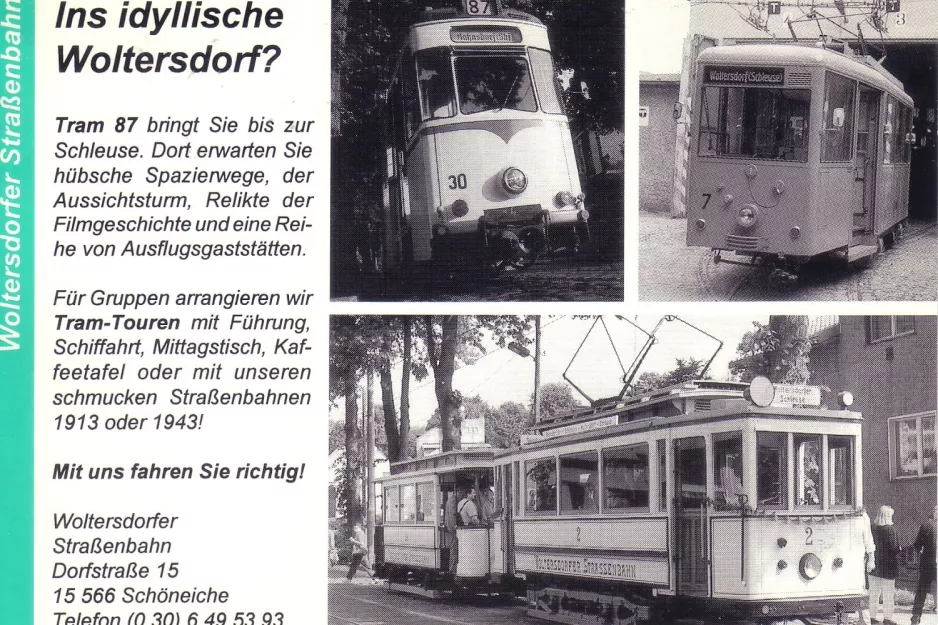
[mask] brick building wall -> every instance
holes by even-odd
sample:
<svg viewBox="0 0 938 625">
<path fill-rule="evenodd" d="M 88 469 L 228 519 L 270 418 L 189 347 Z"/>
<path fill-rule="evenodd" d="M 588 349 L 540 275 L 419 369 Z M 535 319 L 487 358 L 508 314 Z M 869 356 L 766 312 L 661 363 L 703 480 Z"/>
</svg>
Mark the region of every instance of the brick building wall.
<svg viewBox="0 0 938 625">
<path fill-rule="evenodd" d="M 914 329 L 909 333 L 879 340 L 871 336 L 870 316 L 840 316 L 840 333 L 812 347 L 810 384 L 829 386 L 834 391 L 846 390 L 855 394 L 853 409 L 864 414 L 863 439 L 864 503 L 873 518 L 880 505 L 889 504 L 895 509 L 894 523 L 903 544 L 911 543 L 920 524 L 934 506 L 938 497 L 938 479 L 934 474 L 935 460 L 924 460 L 926 476 L 921 477 L 896 477 L 895 459 L 896 431 L 890 439 L 890 419 L 910 415 L 922 415 L 934 419 L 938 394 L 936 379 L 936 350 L 938 339 L 935 316 L 892 318 L 904 331 L 912 324 Z M 882 316 L 878 322 L 883 327 L 891 318 Z"/>
<path fill-rule="evenodd" d="M 645 75 L 641 77 L 639 95 L 639 107 L 648 107 L 647 125 L 639 127 L 639 175 L 640 209 L 650 211 L 670 211 L 672 201 L 675 148 L 675 123 L 672 117 L 674 103 L 678 101 L 679 89 L 679 75 Z"/>
</svg>

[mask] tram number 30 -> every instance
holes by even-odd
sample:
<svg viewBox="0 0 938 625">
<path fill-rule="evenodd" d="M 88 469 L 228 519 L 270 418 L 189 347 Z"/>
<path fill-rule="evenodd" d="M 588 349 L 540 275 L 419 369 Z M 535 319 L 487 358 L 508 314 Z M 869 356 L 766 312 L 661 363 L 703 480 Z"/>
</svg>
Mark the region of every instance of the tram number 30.
<svg viewBox="0 0 938 625">
<path fill-rule="evenodd" d="M 449 183 L 448 186 L 451 189 L 467 189 L 467 178 L 464 173 L 460 173 L 456 175 L 449 175 L 448 178 Z"/>
<path fill-rule="evenodd" d="M 494 0 L 463 0 L 464 2 L 465 12 L 470 15 L 494 15 L 493 6 L 495 4 Z"/>
</svg>

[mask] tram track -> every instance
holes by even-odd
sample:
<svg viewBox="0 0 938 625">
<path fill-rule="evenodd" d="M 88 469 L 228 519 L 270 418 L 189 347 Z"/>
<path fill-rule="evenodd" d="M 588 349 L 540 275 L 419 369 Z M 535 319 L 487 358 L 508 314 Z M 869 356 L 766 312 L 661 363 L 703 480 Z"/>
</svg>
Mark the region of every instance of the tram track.
<svg viewBox="0 0 938 625">
<path fill-rule="evenodd" d="M 377 607 L 383 612 L 394 612 L 414 618 L 425 619 L 427 621 L 411 621 L 415 622 L 426 622 L 445 623 L 455 625 L 483 625 L 478 621 L 466 621 L 444 616 L 435 615 L 427 612 L 404 608 L 387 602 L 361 597 L 335 590 L 333 586 L 329 590 L 330 595 L 334 594 L 348 600 L 355 601 Z M 335 618 L 345 623 L 350 623 L 354 625 L 372 625 L 377 621 L 371 620 L 356 621 L 329 611 L 329 619 Z"/>
</svg>

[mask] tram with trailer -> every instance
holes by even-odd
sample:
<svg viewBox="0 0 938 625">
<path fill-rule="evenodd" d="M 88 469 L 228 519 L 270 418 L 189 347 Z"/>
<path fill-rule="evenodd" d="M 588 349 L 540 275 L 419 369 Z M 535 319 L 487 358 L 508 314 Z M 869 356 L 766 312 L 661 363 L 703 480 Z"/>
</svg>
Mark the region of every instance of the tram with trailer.
<svg viewBox="0 0 938 625">
<path fill-rule="evenodd" d="M 698 56 L 687 170 L 687 245 L 712 248 L 714 262 L 768 265 L 774 282 L 793 283 L 802 264 L 822 255 L 851 263 L 868 263 L 871 255 L 892 245 L 901 236 L 908 214 L 913 101 L 903 90 L 902 84 L 871 57 L 856 55 L 845 45 L 840 52 L 821 46 L 770 44 L 744 44 L 707 48 Z"/>
<path fill-rule="evenodd" d="M 506 268 L 526 269 L 542 254 L 561 249 L 576 250 L 589 236 L 588 220 L 568 122 L 565 112 L 546 27 L 534 16 L 502 7 L 499 0 L 463 0 L 461 9 L 427 9 L 408 32 L 387 97 L 386 168 L 383 177 L 383 268 L 387 272 L 467 271 L 490 275 Z"/>
</svg>

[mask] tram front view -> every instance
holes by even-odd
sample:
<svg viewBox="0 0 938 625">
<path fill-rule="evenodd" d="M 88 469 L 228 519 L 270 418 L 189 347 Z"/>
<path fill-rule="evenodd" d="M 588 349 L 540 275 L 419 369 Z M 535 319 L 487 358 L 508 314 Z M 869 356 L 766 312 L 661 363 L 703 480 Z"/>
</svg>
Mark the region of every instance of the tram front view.
<svg viewBox="0 0 938 625">
<path fill-rule="evenodd" d="M 446 11 L 429 11 L 411 29 L 390 98 L 398 128 L 390 136 L 387 205 L 389 226 L 386 247 L 392 256 L 454 270 L 525 268 L 543 253 L 563 248 L 575 250 L 588 234 L 585 209 L 569 127 L 550 50 L 546 28 L 535 18 L 513 10 L 496 16 L 472 16 Z"/>
</svg>

